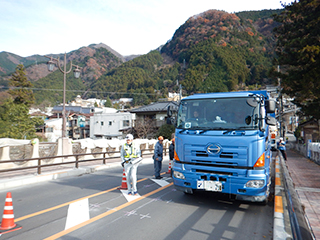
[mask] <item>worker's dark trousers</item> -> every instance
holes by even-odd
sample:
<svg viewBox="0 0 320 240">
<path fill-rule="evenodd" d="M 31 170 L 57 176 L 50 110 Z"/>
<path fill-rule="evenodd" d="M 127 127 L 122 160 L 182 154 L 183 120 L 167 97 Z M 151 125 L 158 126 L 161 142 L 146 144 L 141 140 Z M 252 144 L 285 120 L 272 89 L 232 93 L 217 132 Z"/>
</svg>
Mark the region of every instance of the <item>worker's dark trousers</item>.
<svg viewBox="0 0 320 240">
<path fill-rule="evenodd" d="M 287 155 L 285 150 L 280 150 L 280 152 L 281 152 L 284 159 L 287 160 Z"/>
</svg>

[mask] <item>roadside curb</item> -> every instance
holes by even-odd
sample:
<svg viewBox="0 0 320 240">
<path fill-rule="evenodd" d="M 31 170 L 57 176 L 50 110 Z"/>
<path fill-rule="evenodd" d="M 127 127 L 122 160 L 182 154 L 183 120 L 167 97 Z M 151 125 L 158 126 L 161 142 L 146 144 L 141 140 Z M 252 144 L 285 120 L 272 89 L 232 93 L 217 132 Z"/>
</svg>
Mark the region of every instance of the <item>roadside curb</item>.
<svg viewBox="0 0 320 240">
<path fill-rule="evenodd" d="M 76 169 L 77 168 L 61 170 L 58 171 L 48 172 L 44 174 L 38 175 L 37 174 L 31 175 L 33 174 L 23 176 L 15 177 L 9 180 L 3 179 L 5 180 L 0 180 L 0 190 L 4 190 L 17 187 L 43 182 L 67 177 L 80 175 L 87 174 L 91 173 L 96 171 L 96 167 L 83 167 Z"/>
<path fill-rule="evenodd" d="M 277 156 L 275 160 L 275 188 L 274 209 L 274 220 L 273 239 L 275 240 L 292 239 L 292 235 L 290 230 L 286 230 L 286 215 L 284 209 L 288 207 L 287 206 L 286 201 L 287 203 L 283 181 L 281 168 L 280 161 L 280 156 Z M 290 231 L 290 233 L 286 232 Z"/>
</svg>

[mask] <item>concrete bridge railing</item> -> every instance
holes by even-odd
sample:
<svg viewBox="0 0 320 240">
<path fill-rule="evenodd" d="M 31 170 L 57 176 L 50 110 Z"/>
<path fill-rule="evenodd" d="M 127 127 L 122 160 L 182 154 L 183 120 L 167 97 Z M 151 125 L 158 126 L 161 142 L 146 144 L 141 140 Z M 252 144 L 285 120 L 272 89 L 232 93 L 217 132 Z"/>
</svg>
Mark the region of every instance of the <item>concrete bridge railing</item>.
<svg viewBox="0 0 320 240">
<path fill-rule="evenodd" d="M 38 139 L 28 140 L 21 140 L 6 138 L 2 138 L 0 141 L 0 161 L 7 161 L 4 163 L 0 164 L 0 169 L 7 169 L 21 167 L 37 166 L 37 161 L 30 161 L 8 162 L 8 160 L 20 160 L 34 158 L 41 158 L 48 157 L 48 159 L 43 161 L 49 164 L 57 163 L 62 163 L 65 161 L 72 161 L 74 157 L 69 156 L 75 154 L 85 154 L 80 156 L 81 160 L 99 158 L 101 154 L 107 152 L 106 158 L 111 157 L 120 157 L 121 146 L 125 143 L 125 140 L 112 139 L 114 140 L 100 139 L 95 140 L 91 139 L 83 139 L 79 140 L 65 139 L 60 138 L 57 142 L 49 143 L 40 143 Z M 153 153 L 155 145 L 157 141 L 156 139 L 135 139 L 133 144 L 139 145 L 144 154 L 149 154 Z M 164 149 L 168 148 L 171 142 L 166 139 L 163 141 Z M 62 156 L 64 155 L 69 155 L 68 158 L 50 158 L 56 156 Z"/>
</svg>

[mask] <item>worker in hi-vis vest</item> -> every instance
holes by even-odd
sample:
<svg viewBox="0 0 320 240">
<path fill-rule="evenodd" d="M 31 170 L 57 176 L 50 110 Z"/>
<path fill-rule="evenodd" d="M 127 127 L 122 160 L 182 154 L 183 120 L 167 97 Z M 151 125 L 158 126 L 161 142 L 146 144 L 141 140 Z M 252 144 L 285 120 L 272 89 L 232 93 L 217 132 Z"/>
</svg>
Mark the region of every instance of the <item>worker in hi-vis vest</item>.
<svg viewBox="0 0 320 240">
<path fill-rule="evenodd" d="M 121 157 L 122 163 L 121 163 L 124 168 L 126 176 L 128 191 L 128 195 L 137 195 L 137 168 L 141 160 L 142 161 L 140 148 L 133 143 L 133 136 L 132 134 L 128 134 L 125 139 L 126 139 L 126 143 L 122 145 L 121 152 Z"/>
</svg>

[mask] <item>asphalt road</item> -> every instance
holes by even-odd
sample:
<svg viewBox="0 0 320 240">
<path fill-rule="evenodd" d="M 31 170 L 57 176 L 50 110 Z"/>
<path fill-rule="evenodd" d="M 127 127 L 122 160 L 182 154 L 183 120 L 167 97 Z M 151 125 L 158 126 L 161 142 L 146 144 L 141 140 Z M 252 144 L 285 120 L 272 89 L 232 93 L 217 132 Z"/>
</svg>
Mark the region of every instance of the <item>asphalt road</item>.
<svg viewBox="0 0 320 240">
<path fill-rule="evenodd" d="M 226 196 L 208 192 L 198 193 L 194 195 L 187 195 L 175 189 L 169 174 L 163 174 L 163 180 L 152 180 L 153 164 L 143 162 L 138 169 L 138 187 L 139 197 L 127 196 L 126 192 L 118 189 L 122 180 L 122 167 L 112 168 L 81 176 L 62 179 L 15 189 L 11 190 L 13 201 L 15 222 L 24 228 L 10 233 L 3 234 L 0 239 L 30 240 L 41 239 L 68 239 L 73 240 L 86 239 L 165 239 L 169 240 L 180 239 L 222 239 L 226 240 L 233 239 L 272 239 L 273 215 L 273 202 L 269 202 L 266 207 L 258 204 L 235 201 Z M 7 192 L 0 192 L 0 200 L 5 199 Z M 163 165 L 163 171 L 167 171 L 168 165 Z"/>
</svg>

